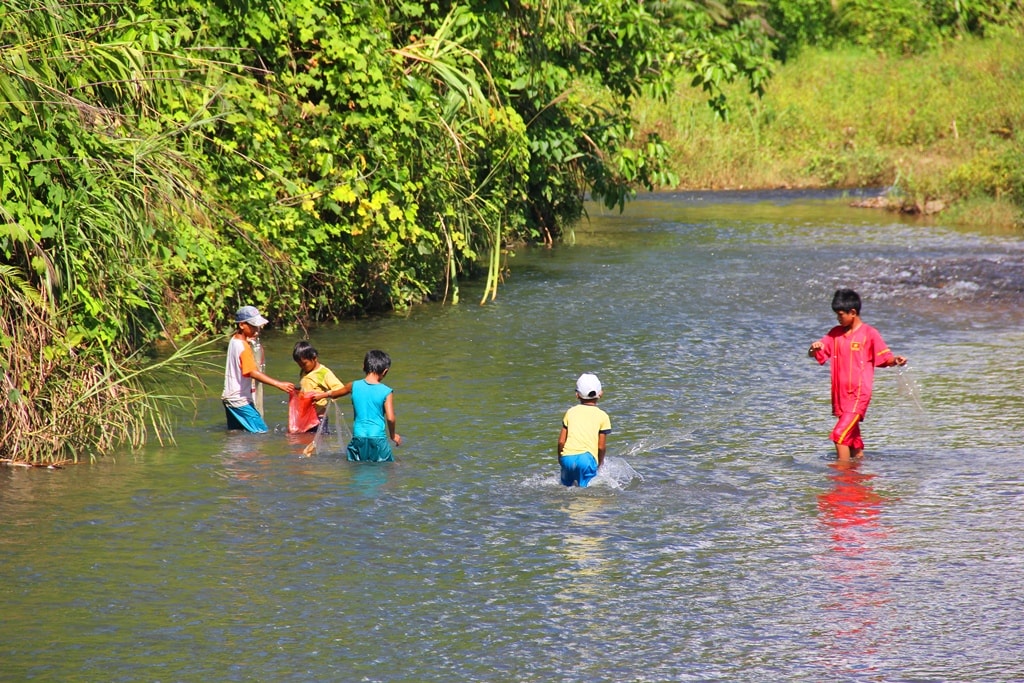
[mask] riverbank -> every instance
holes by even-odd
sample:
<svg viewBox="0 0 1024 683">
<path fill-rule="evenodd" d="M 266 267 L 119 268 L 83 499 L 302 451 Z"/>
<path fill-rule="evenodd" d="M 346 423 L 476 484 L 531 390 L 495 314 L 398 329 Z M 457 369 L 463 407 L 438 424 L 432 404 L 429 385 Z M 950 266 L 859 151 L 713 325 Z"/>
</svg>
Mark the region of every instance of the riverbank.
<svg viewBox="0 0 1024 683">
<path fill-rule="evenodd" d="M 679 189 L 722 189 L 891 186 L 887 208 L 924 212 L 941 211 L 946 220 L 969 224 L 999 224 L 1024 226 L 1024 34 L 1003 28 L 988 38 L 954 40 L 923 54 L 898 57 L 858 48 L 827 50 L 809 49 L 779 68 L 761 100 L 736 87 L 730 93 L 730 120 L 717 119 L 700 92 L 682 82 L 670 102 L 645 101 L 638 109 L 641 130 L 658 133 L 670 147 Z"/>
</svg>

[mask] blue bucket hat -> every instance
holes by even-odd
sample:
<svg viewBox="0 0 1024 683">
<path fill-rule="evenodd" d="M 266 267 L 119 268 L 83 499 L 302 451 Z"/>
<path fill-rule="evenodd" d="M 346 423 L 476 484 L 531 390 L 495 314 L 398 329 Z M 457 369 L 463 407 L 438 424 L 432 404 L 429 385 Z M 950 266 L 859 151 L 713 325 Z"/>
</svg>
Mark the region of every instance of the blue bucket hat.
<svg viewBox="0 0 1024 683">
<path fill-rule="evenodd" d="M 261 327 L 267 324 L 269 321 L 262 316 L 256 307 L 252 306 L 244 306 L 236 312 L 235 317 L 236 324 L 241 323 L 247 323 L 256 327 Z"/>
</svg>

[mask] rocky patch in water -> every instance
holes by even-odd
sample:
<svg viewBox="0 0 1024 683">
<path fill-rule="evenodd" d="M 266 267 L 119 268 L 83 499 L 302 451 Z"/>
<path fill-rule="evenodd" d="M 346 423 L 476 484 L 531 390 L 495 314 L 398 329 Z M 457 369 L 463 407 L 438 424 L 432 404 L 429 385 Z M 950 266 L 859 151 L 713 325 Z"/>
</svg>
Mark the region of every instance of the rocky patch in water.
<svg viewBox="0 0 1024 683">
<path fill-rule="evenodd" d="M 889 289 L 903 296 L 921 296 L 933 299 L 1008 301 L 1024 301 L 1024 254 L 938 258 L 918 263 L 903 263 L 896 269 L 878 273 L 872 278 L 881 289 Z"/>
</svg>

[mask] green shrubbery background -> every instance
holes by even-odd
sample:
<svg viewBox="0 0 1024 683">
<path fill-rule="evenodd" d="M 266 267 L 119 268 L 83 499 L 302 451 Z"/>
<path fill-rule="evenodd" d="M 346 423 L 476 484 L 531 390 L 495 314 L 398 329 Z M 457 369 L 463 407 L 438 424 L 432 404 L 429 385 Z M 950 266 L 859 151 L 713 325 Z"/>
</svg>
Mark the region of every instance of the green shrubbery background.
<svg viewBox="0 0 1024 683">
<path fill-rule="evenodd" d="M 929 202 L 943 202 L 946 219 L 970 223 L 1024 224 L 1024 46 L 1020 3 L 873 2 L 854 0 L 840 3 L 794 2 L 772 3 L 779 26 L 793 26 L 789 35 L 778 40 L 779 62 L 762 98 L 755 97 L 738 88 L 726 87 L 729 115 L 723 118 L 690 89 L 678 86 L 669 102 L 648 99 L 637 109 L 642 130 L 657 131 L 672 151 L 670 166 L 684 188 L 791 187 L 890 187 L 891 207 L 917 211 Z"/>
<path fill-rule="evenodd" d="M 487 298 L 495 295 L 507 243 L 553 241 L 582 214 L 587 196 L 621 208 L 638 188 L 893 184 L 911 206 L 938 197 L 964 206 L 1011 207 L 1022 205 L 1021 0 L 781 0 L 471 0 L 465 3 L 388 0 L 151 0 L 75 3 L 64 0 L 7 0 L 0 9 L 0 458 L 42 461 L 89 455 L 166 430 L 159 382 L 146 384 L 154 369 L 183 369 L 201 340 L 230 326 L 230 312 L 253 303 L 275 322 L 292 327 L 408 305 L 431 297 L 457 302 L 459 277 L 486 275 Z M 159 343 L 177 349 L 154 367 L 148 352 Z"/>
<path fill-rule="evenodd" d="M 147 0 L 83 3 L 54 0 L 10 0 L 0 5 L 0 288 L 1 316 L 0 456 L 34 459 L 73 456 L 109 445 L 105 430 L 137 442 L 147 427 L 130 417 L 125 398 L 151 396 L 136 371 L 154 342 L 179 343 L 228 328 L 232 310 L 254 303 L 271 319 L 288 327 L 403 306 L 430 297 L 457 300 L 459 276 L 487 273 L 490 297 L 497 287 L 503 244 L 519 240 L 553 240 L 582 213 L 586 193 L 620 207 L 634 189 L 665 184 L 667 151 L 656 138 L 636 135 L 631 104 L 642 92 L 665 91 L 675 71 L 699 72 L 709 97 L 720 96 L 720 86 L 742 76 L 757 84 L 767 72 L 768 58 L 758 25 L 747 18 L 713 18 L 707 8 L 684 1 L 641 4 L 628 0 L 451 3 L 365 0 Z M 57 427 L 75 406 L 103 417 L 71 430 Z M 92 396 L 89 406 L 58 401 L 57 395 Z M 159 422 L 160 410 L 146 401 L 140 412 Z"/>
</svg>

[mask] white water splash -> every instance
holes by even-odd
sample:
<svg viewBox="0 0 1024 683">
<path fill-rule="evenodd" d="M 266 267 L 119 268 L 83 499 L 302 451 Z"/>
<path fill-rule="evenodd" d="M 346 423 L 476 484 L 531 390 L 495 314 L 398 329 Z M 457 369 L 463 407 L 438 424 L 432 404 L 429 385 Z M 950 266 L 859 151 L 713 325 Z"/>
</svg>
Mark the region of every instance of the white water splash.
<svg viewBox="0 0 1024 683">
<path fill-rule="evenodd" d="M 603 466 L 599 470 L 597 476 L 590 482 L 590 486 L 603 485 L 616 489 L 623 489 L 627 487 L 634 481 L 643 481 L 643 477 L 622 457 L 606 456 Z"/>
<path fill-rule="evenodd" d="M 643 481 L 643 477 L 622 457 L 606 456 L 603 466 L 598 470 L 598 474 L 589 482 L 588 488 L 601 487 L 615 489 L 624 489 L 633 483 Z M 523 480 L 522 485 L 531 488 L 538 487 L 569 488 L 561 485 L 559 470 L 557 462 L 552 461 L 553 465 L 551 471 L 532 475 Z"/>
<path fill-rule="evenodd" d="M 692 441 L 693 437 L 693 430 L 670 429 L 663 434 L 653 435 L 640 439 L 633 443 L 628 445 L 622 452 L 622 456 L 632 456 L 644 453 L 649 453 L 657 451 L 682 442 Z"/>
</svg>

